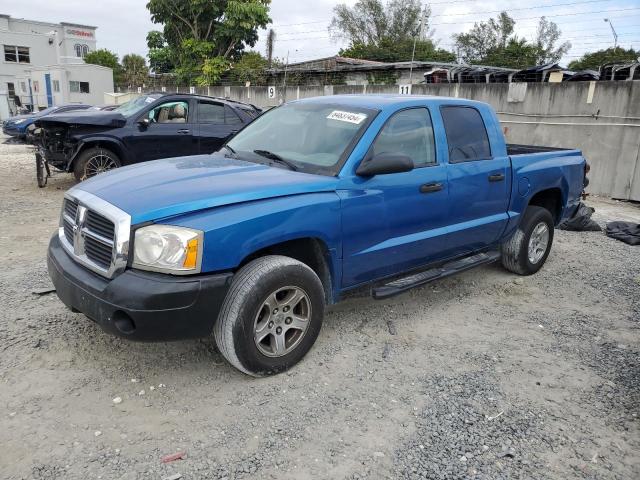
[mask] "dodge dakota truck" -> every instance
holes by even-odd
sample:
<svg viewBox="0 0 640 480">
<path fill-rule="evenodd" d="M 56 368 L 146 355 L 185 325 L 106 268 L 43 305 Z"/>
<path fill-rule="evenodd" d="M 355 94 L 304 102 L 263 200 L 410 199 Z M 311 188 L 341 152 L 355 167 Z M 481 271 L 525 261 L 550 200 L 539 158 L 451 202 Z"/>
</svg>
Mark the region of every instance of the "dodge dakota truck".
<svg viewBox="0 0 640 480">
<path fill-rule="evenodd" d="M 579 205 L 588 167 L 579 150 L 506 144 L 498 119 L 489 105 L 475 101 L 438 97 L 357 95 L 317 97 L 288 103 L 268 111 L 240 131 L 216 153 L 141 163 L 103 173 L 70 189 L 65 196 L 58 230 L 48 248 L 48 271 L 61 301 L 74 311 L 80 311 L 110 333 L 134 340 L 165 340 L 213 336 L 222 355 L 239 370 L 255 377 L 281 372 L 302 360 L 319 335 L 325 309 L 351 290 L 368 286 L 374 299 L 383 299 L 446 276 L 495 261 L 518 275 L 532 275 L 544 265 L 553 242 L 554 226 L 571 215 Z"/>
</svg>

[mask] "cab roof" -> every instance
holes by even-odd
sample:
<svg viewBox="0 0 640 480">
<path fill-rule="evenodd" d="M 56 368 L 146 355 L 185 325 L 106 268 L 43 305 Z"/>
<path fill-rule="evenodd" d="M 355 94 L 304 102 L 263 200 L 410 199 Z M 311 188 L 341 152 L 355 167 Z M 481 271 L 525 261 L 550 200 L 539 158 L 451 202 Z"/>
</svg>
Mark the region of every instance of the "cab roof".
<svg viewBox="0 0 640 480">
<path fill-rule="evenodd" d="M 423 95 L 376 94 L 349 94 L 345 95 L 335 95 L 314 97 L 294 101 L 302 103 L 337 104 L 347 106 L 380 110 L 401 108 L 407 106 L 426 105 L 461 105 L 486 106 L 486 103 L 465 99 L 450 97 Z"/>
</svg>

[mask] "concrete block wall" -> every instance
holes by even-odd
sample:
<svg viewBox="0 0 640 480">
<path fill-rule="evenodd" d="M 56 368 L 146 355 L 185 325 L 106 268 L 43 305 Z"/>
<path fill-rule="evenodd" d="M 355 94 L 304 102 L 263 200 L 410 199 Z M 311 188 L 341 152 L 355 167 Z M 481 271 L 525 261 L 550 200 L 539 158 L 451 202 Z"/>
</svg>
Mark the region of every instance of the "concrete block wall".
<svg viewBox="0 0 640 480">
<path fill-rule="evenodd" d="M 532 144 L 582 149 L 591 166 L 589 193 L 640 202 L 640 81 L 617 81 L 613 82 L 589 82 L 493 84 L 432 84 L 412 85 L 412 95 L 430 95 L 466 98 L 487 102 L 497 111 L 509 143 Z M 399 93 L 398 86 L 374 85 L 339 85 L 289 87 L 285 88 L 280 85 L 274 87 L 270 97 L 268 87 L 221 86 L 198 88 L 197 92 L 251 103 L 263 108 L 273 107 L 285 101 L 322 95 L 376 93 Z M 188 88 L 180 88 L 180 92 L 189 92 Z"/>
</svg>

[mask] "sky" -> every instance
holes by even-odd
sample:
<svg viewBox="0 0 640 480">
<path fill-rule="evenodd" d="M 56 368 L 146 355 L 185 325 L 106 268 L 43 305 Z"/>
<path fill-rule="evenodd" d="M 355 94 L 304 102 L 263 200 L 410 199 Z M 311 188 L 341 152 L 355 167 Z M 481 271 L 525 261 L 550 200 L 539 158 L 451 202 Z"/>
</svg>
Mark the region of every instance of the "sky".
<svg viewBox="0 0 640 480">
<path fill-rule="evenodd" d="M 504 9 L 516 20 L 516 34 L 533 40 L 539 17 L 544 16 L 558 24 L 563 33 L 561 39 L 571 41 L 572 47 L 560 63 L 567 64 L 586 52 L 614 46 L 610 24 L 603 20 L 608 18 L 618 34 L 618 46 L 640 48 L 640 0 L 447 0 L 433 0 L 430 4 L 432 9 L 431 26 L 434 30 L 433 39 L 441 48 L 452 49 L 452 34 L 464 32 L 473 26 L 474 22 L 486 20 Z M 152 23 L 146 7 L 146 0 L 60 0 L 56 2 L 49 0 L 26 0 L 21 2 L 0 0 L 0 13 L 26 19 L 57 22 L 63 21 L 98 26 L 96 34 L 98 48 L 107 48 L 122 56 L 128 53 L 147 54 L 146 35 L 148 31 L 162 27 Z M 272 0 L 271 9 L 272 27 L 276 32 L 275 56 L 284 60 L 289 54 L 289 62 L 294 62 L 334 55 L 341 48 L 346 46 L 345 42 L 331 37 L 327 29 L 332 17 L 333 8 L 340 3 L 355 4 L 357 0 Z M 253 49 L 265 53 L 266 30 L 261 30 L 259 41 Z"/>
</svg>

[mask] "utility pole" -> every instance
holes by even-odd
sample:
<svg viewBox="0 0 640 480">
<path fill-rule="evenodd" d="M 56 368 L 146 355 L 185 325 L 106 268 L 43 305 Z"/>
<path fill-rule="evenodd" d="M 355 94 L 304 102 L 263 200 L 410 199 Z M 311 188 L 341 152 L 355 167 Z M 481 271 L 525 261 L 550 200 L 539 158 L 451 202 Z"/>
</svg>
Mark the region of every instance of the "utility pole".
<svg viewBox="0 0 640 480">
<path fill-rule="evenodd" d="M 286 87 L 287 73 L 289 61 L 289 51 L 288 49 L 286 60 L 284 73 L 283 88 L 283 103 L 286 102 Z"/>
<path fill-rule="evenodd" d="M 618 36 L 614 28 L 612 23 L 609 18 L 604 18 L 604 21 L 608 23 L 609 23 L 611 29 L 614 37 L 614 48 L 617 48 L 617 42 Z"/>
<path fill-rule="evenodd" d="M 412 84 L 412 74 L 415 55 L 416 45 L 419 36 L 422 42 L 423 40 L 424 42 L 427 31 L 426 27 L 427 7 L 423 7 L 421 16 L 420 21 L 420 26 L 419 31 L 414 35 L 414 39 L 411 60 L 410 67 L 409 84 Z"/>
</svg>

